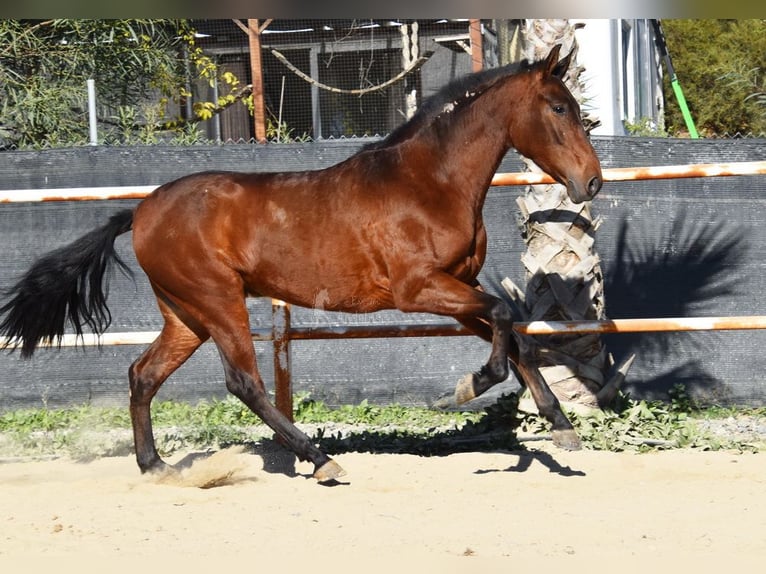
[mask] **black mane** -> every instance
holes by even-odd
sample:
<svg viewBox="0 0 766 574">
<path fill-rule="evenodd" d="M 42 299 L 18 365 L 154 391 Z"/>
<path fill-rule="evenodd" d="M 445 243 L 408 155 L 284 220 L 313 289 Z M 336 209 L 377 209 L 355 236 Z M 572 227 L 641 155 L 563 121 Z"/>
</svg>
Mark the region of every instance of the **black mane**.
<svg viewBox="0 0 766 574">
<path fill-rule="evenodd" d="M 408 139 L 442 115 L 447 107 L 452 104 L 457 111 L 464 104 L 480 95 L 499 80 L 516 74 L 522 71 L 531 69 L 532 65 L 527 61 L 521 62 L 468 74 L 456 79 L 422 102 L 417 111 L 410 120 L 400 125 L 387 135 L 384 139 L 365 145 L 362 150 L 374 150 L 387 148 Z"/>
</svg>

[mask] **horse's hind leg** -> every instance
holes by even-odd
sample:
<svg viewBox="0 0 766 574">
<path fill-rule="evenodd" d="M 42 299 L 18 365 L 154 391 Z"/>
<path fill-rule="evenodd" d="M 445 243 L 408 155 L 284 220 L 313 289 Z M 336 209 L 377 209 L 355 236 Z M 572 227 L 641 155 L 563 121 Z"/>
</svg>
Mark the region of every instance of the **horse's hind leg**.
<svg viewBox="0 0 766 574">
<path fill-rule="evenodd" d="M 314 465 L 313 477 L 322 482 L 336 479 L 346 474 L 340 466 L 312 444 L 306 435 L 293 424 L 270 402 L 261 379 L 256 369 L 255 356 L 249 330 L 247 328 L 234 333 L 229 333 L 217 339 L 215 333 L 213 336 L 219 349 L 224 368 L 227 389 L 236 396 L 266 423 L 287 445 L 301 460 L 310 460 Z"/>
<path fill-rule="evenodd" d="M 136 460 L 141 472 L 163 470 L 165 466 L 156 449 L 152 426 L 150 409 L 151 401 L 167 377 L 189 358 L 208 336 L 202 329 L 196 332 L 183 323 L 162 299 L 158 297 L 160 310 L 165 320 L 165 324 L 159 336 L 131 366 L 129 371 L 130 391 L 130 413 L 133 430 Z"/>
<path fill-rule="evenodd" d="M 250 332 L 249 316 L 242 293 L 241 285 L 228 283 L 224 277 L 219 276 L 214 289 L 199 290 L 188 294 L 184 302 L 178 304 L 209 332 L 219 351 L 224 368 L 227 389 L 244 403 L 272 429 L 301 460 L 310 460 L 315 466 L 313 475 L 320 483 L 342 477 L 345 473 L 338 464 L 321 451 L 270 402 L 262 380 L 257 370 L 255 353 Z"/>
</svg>

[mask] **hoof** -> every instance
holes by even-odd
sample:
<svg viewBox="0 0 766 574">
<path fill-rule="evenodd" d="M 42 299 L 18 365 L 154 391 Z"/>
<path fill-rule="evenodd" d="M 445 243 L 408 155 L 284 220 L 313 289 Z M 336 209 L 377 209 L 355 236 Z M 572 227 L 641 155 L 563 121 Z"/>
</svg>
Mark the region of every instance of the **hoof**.
<svg viewBox="0 0 766 574">
<path fill-rule="evenodd" d="M 571 451 L 582 450 L 582 445 L 580 440 L 574 429 L 567 429 L 563 430 L 553 430 L 552 433 L 553 444 L 560 448 Z"/>
<path fill-rule="evenodd" d="M 149 465 L 143 466 L 139 465 L 142 474 L 153 476 L 161 476 L 176 473 L 179 471 L 172 466 L 158 458 Z"/>
<path fill-rule="evenodd" d="M 346 475 L 345 470 L 337 463 L 331 459 L 320 467 L 316 468 L 315 469 L 313 476 L 319 483 L 328 482 L 339 478 Z"/>
<path fill-rule="evenodd" d="M 475 388 L 475 375 L 471 373 L 466 375 L 457 383 L 454 396 L 456 405 L 460 405 L 463 404 L 475 398 L 476 397 Z"/>
</svg>

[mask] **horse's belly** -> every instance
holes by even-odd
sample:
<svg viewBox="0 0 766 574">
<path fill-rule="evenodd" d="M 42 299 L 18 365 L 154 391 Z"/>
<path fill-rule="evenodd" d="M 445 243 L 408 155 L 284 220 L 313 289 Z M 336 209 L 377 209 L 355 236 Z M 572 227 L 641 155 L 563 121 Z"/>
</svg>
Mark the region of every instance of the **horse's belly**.
<svg viewBox="0 0 766 574">
<path fill-rule="evenodd" d="M 393 307 L 393 300 L 386 279 L 376 279 L 349 274 L 323 274 L 299 265 L 294 267 L 288 264 L 281 266 L 280 270 L 261 271 L 246 278 L 247 291 L 250 296 L 268 296 L 299 306 L 323 310 L 356 313 L 370 312 Z"/>
</svg>

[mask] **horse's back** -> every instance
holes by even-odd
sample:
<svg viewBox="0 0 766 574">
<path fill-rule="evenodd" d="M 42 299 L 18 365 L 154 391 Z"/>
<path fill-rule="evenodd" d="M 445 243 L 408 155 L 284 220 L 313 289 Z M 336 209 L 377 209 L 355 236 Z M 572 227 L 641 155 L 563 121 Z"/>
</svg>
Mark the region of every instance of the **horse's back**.
<svg viewBox="0 0 766 574">
<path fill-rule="evenodd" d="M 322 172 L 260 173 L 206 172 L 186 176 L 158 188 L 138 206 L 134 219 L 134 247 L 139 263 L 152 281 L 161 284 L 179 281 L 192 284 L 196 275 L 200 284 L 216 275 L 235 275 L 243 282 L 246 294 L 276 297 L 300 305 L 349 310 L 356 305 L 370 310 L 391 305 L 377 245 L 382 244 L 385 233 L 380 200 L 351 199 L 352 192 L 365 187 L 338 188 L 332 169 Z"/>
</svg>

